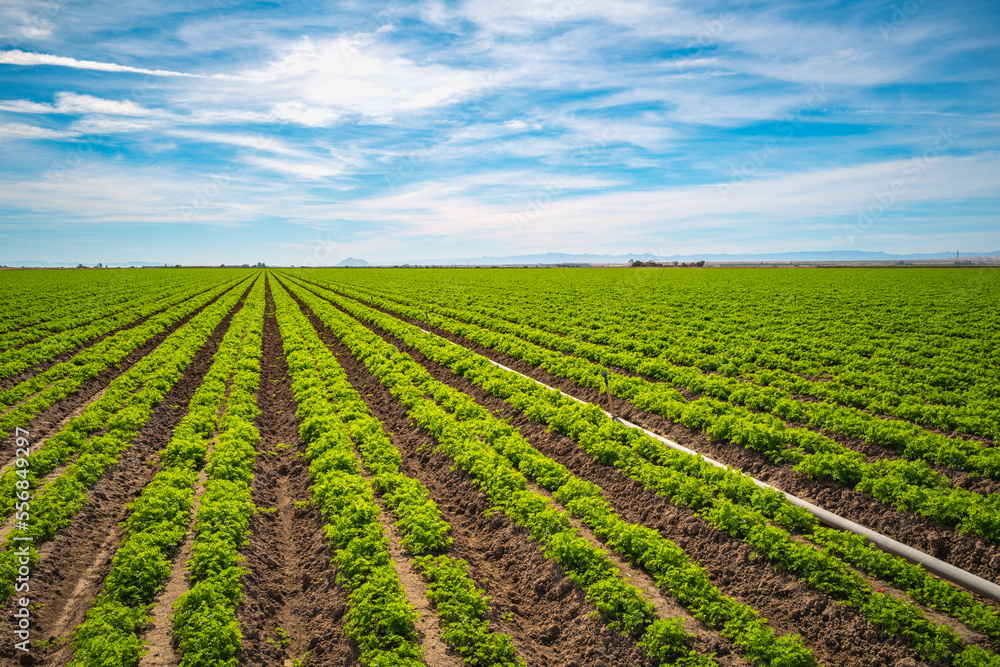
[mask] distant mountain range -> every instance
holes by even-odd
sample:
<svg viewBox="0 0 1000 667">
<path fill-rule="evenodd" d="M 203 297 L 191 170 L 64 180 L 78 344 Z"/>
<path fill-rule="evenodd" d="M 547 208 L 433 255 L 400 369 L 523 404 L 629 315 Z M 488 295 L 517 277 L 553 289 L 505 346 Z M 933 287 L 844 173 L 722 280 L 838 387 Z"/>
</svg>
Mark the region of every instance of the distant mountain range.
<svg viewBox="0 0 1000 667">
<path fill-rule="evenodd" d="M 693 262 L 698 261 L 743 263 L 752 262 L 835 262 L 870 261 L 891 261 L 945 259 L 956 257 L 953 252 L 896 255 L 883 252 L 853 251 L 817 251 L 745 254 L 712 253 L 665 256 L 658 256 L 647 253 L 612 255 L 549 253 L 544 254 L 498 257 L 483 257 L 443 260 L 420 260 L 408 263 L 416 265 L 511 265 L 534 264 L 624 264 L 630 261 Z M 960 259 L 971 257 L 989 257 L 1000 256 L 1000 250 L 988 253 L 960 253 Z"/>
<path fill-rule="evenodd" d="M 373 264 L 363 259 L 348 257 L 336 265 L 340 267 L 361 267 L 409 264 L 419 266 L 439 265 L 450 266 L 473 265 L 543 265 L 566 264 L 627 264 L 629 260 L 669 262 L 694 262 L 698 261 L 744 263 L 762 262 L 766 263 L 789 262 L 849 262 L 880 261 L 884 262 L 944 259 L 955 258 L 955 252 L 896 254 L 880 252 L 846 250 L 842 251 L 818 251 L 742 254 L 713 253 L 661 256 L 645 253 L 610 255 L 554 253 L 498 257 L 494 256 L 424 260 L 390 263 Z M 80 263 L 47 262 L 28 260 L 0 260 L 0 266 L 46 268 L 75 267 Z M 154 266 L 167 266 L 167 264 L 136 261 L 104 264 L 105 267 Z M 959 260 L 975 257 L 1000 257 L 1000 251 L 987 252 L 960 252 Z"/>
</svg>

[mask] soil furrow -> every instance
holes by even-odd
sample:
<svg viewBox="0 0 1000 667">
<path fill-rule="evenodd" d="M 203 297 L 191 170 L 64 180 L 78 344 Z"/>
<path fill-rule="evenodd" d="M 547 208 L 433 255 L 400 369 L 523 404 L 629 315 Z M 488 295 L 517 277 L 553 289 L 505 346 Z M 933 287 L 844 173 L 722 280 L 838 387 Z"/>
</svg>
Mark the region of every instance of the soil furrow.
<svg viewBox="0 0 1000 667">
<path fill-rule="evenodd" d="M 531 666 L 575 666 L 603 664 L 607 667 L 633 667 L 653 664 L 632 639 L 608 629 L 596 615 L 584 592 L 552 561 L 545 558 L 539 545 L 531 540 L 526 531 L 513 525 L 503 513 L 490 512 L 490 503 L 471 478 L 461 469 L 452 469 L 453 461 L 442 453 L 432 451 L 435 440 L 427 431 L 411 424 L 407 411 L 345 346 L 303 307 L 321 337 L 344 367 L 352 384 L 384 427 L 403 457 L 401 472 L 419 479 L 428 489 L 446 521 L 450 522 L 454 542 L 450 555 L 467 560 L 471 575 L 492 596 L 489 618 L 498 629 L 511 637 L 519 655 Z"/>
<path fill-rule="evenodd" d="M 684 608 L 676 600 L 669 592 L 661 590 L 657 585 L 654 578 L 645 571 L 634 566 L 625 559 L 610 549 L 588 528 L 576 517 L 569 515 L 570 524 L 591 544 L 606 551 L 607 555 L 632 585 L 639 589 L 645 599 L 653 605 L 658 615 L 663 618 L 681 617 L 685 620 L 685 632 L 695 635 L 696 641 L 693 647 L 702 654 L 715 653 L 720 667 L 745 664 L 739 657 L 736 647 L 729 639 L 714 631 L 707 629 Z M 528 488 L 555 501 L 551 493 L 529 481 Z"/>
<path fill-rule="evenodd" d="M 605 498 L 625 520 L 655 529 L 664 537 L 677 543 L 691 558 L 706 568 L 713 582 L 725 594 L 756 609 L 779 634 L 800 634 L 823 664 L 850 667 L 919 664 L 916 654 L 904 645 L 869 624 L 865 619 L 827 595 L 813 589 L 793 575 L 777 571 L 748 545 L 713 528 L 688 508 L 679 507 L 647 490 L 612 467 L 595 463 L 571 440 L 528 418 L 497 397 L 487 393 L 379 329 L 369 326 L 371 330 L 409 354 L 439 380 L 469 395 L 486 408 L 503 416 L 539 451 L 569 468 L 574 474 L 601 487 Z"/>
<path fill-rule="evenodd" d="M 427 584 L 415 567 L 401 543 L 401 538 L 393 525 L 393 518 L 377 494 L 376 501 L 381 511 L 380 516 L 388 541 L 388 549 L 395 570 L 406 593 L 408 602 L 413 605 L 420 616 L 414 624 L 420 638 L 420 647 L 424 651 L 423 659 L 428 667 L 460 667 L 463 663 L 460 655 L 449 649 L 442 639 L 443 629 L 434 607 L 427 597 Z M 365 472 L 364 476 L 370 480 L 370 475 Z"/>
<path fill-rule="evenodd" d="M 45 640 L 55 642 L 45 650 L 34 649 L 32 653 L 33 665 L 65 665 L 72 657 L 71 637 L 73 629 L 81 623 L 109 572 L 117 541 L 104 554 L 100 550 L 110 535 L 115 533 L 118 524 L 129 516 L 128 504 L 136 499 L 158 470 L 158 451 L 169 442 L 172 432 L 187 411 L 188 404 L 211 365 L 213 358 L 234 314 L 238 311 L 249 292 L 248 287 L 241 299 L 225 317 L 185 369 L 182 376 L 156 407 L 140 433 L 118 460 L 87 493 L 87 503 L 56 536 L 38 547 L 39 562 L 31 575 L 32 603 L 40 607 L 32 625 L 32 638 L 36 641 Z M 10 641 L 0 645 L 0 665 L 21 664 Z M 70 597 L 82 579 L 89 581 L 74 597 Z"/>
<path fill-rule="evenodd" d="M 614 414 L 709 457 L 741 470 L 758 479 L 828 510 L 993 582 L 1000 582 L 1000 547 L 989 545 L 975 535 L 944 526 L 907 510 L 897 510 L 881 503 L 869 496 L 831 481 L 816 480 L 794 471 L 791 467 L 770 463 L 758 452 L 727 442 L 711 441 L 705 433 L 671 422 L 660 416 L 643 411 L 621 399 L 612 396 L 612 410 Z M 481 355 L 585 401 L 601 405 L 603 393 L 598 389 L 582 386 L 566 378 L 556 376 L 528 363 L 490 349 L 464 338 L 408 318 L 396 316 L 402 320 L 428 330 Z"/>
<path fill-rule="evenodd" d="M 169 618 L 173 611 L 172 605 L 191 587 L 185 565 L 191 557 L 194 534 L 190 529 L 174 557 L 170 574 L 161 593 L 157 596 L 149 613 L 151 620 L 143 639 L 149 644 L 147 653 L 140 661 L 138 667 L 172 667 L 179 664 L 180 659 L 172 640 L 172 624 Z M 207 476 L 203 468 L 199 473 L 195 485 L 195 495 L 190 514 L 190 521 L 193 522 L 198 506 L 199 499 L 203 492 Z"/>
<path fill-rule="evenodd" d="M 255 423 L 262 437 L 251 493 L 256 506 L 266 509 L 252 517 L 250 539 L 242 550 L 247 571 L 241 580 L 246 601 L 236 610 L 243 637 L 240 665 L 268 667 L 291 665 L 291 661 L 309 652 L 306 664 L 312 667 L 356 665 L 359 651 L 344 633 L 349 605 L 346 589 L 335 583 L 336 570 L 330 567 L 335 554 L 323 538 L 323 521 L 317 507 L 295 505 L 309 498 L 309 471 L 302 461 L 306 445 L 298 438 L 300 421 L 296 416 L 296 404 L 291 392 L 291 381 L 274 313 L 274 304 L 269 288 L 267 293 L 258 405 L 261 412 Z M 279 627 L 288 635 L 278 634 Z"/>
</svg>

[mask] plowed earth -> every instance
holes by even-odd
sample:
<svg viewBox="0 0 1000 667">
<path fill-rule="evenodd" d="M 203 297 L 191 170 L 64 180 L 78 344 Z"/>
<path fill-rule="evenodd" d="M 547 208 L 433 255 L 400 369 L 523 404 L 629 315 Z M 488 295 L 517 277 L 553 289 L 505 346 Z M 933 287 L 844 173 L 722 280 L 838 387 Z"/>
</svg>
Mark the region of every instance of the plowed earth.
<svg viewBox="0 0 1000 667">
<path fill-rule="evenodd" d="M 344 632 L 349 616 L 348 591 L 336 582 L 335 553 L 324 536 L 322 515 L 310 500 L 310 477 L 271 291 L 268 286 L 256 425 L 261 435 L 251 492 L 259 511 L 252 518 L 250 538 L 241 549 L 246 572 L 241 581 L 245 598 L 236 612 L 243 638 L 238 664 L 256 667 L 345 667 L 359 664 L 359 650 Z M 433 435 L 413 423 L 405 408 L 301 301 L 295 300 L 346 372 L 350 381 L 402 455 L 401 471 L 423 483 L 451 528 L 454 544 L 448 555 L 468 561 L 470 575 L 491 597 L 488 616 L 492 629 L 510 636 L 520 657 L 531 667 L 651 667 L 655 664 L 633 640 L 607 628 L 583 592 L 527 533 L 491 507 L 474 480 L 437 449 Z M 604 498 L 627 522 L 645 525 L 681 546 L 723 593 L 754 608 L 778 634 L 798 634 L 822 664 L 849 667 L 922 666 L 912 649 L 877 629 L 841 602 L 776 569 L 743 542 L 714 529 L 688 508 L 676 506 L 607 465 L 596 463 L 573 441 L 552 431 L 377 327 L 365 326 L 409 355 L 437 379 L 462 392 L 515 427 L 537 450 L 603 489 Z M 0 667 L 29 664 L 64 667 L 72 658 L 71 635 L 99 593 L 123 534 L 118 524 L 129 516 L 128 506 L 158 471 L 158 454 L 183 416 L 240 304 L 224 319 L 117 463 L 87 493 L 89 502 L 56 538 L 38 548 L 42 559 L 32 573 L 33 641 L 50 640 L 49 646 L 22 655 L 9 640 L 0 644 Z M 613 413 L 797 495 L 993 581 L 1000 581 L 1000 549 L 910 513 L 900 512 L 836 484 L 812 480 L 786 467 L 772 464 L 753 451 L 722 443 L 616 399 L 610 407 Z M 388 512 L 382 509 L 390 553 L 410 602 L 418 609 L 420 640 L 429 667 L 460 667 L 462 657 L 444 643 L 433 606 L 424 598 L 426 584 L 411 565 Z M 730 640 L 693 619 L 666 589 L 657 589 L 649 575 L 619 560 L 621 568 L 664 615 L 679 616 L 694 639 L 693 647 L 727 667 L 747 664 Z M 58 431 L 71 415 L 77 414 L 117 376 L 149 353 L 190 316 L 34 419 L 30 427 L 33 443 Z M 602 404 L 601 393 L 420 322 L 384 311 L 585 401 Z M 178 657 L 169 640 L 169 599 L 188 587 L 181 550 L 166 596 L 146 634 L 157 641 L 142 667 L 178 667 Z M 932 620 L 950 625 L 966 641 L 997 650 L 989 640 L 938 614 L 927 612 Z M 997 483 L 952 475 L 957 483 L 980 492 L 994 492 Z M 874 457 L 890 457 L 893 452 L 868 451 L 853 441 L 848 444 Z M 577 523 L 584 537 L 599 544 L 598 538 Z"/>
<path fill-rule="evenodd" d="M 211 366 L 213 358 L 233 316 L 242 305 L 242 299 L 218 325 L 205 344 L 194 356 L 181 377 L 160 402 L 139 434 L 113 467 L 87 492 L 88 501 L 69 525 L 58 532 L 55 538 L 38 546 L 40 561 L 31 576 L 32 603 L 38 608 L 32 627 L 33 640 L 51 642 L 46 649 L 34 648 L 29 655 L 16 651 L 11 640 L 0 643 L 0 665 L 24 664 L 65 665 L 72 657 L 71 636 L 74 628 L 83 621 L 110 570 L 112 558 L 123 535 L 117 525 L 131 514 L 126 505 L 136 499 L 158 471 L 158 451 L 168 444 L 173 430 L 187 412 L 187 405 Z M 250 290 L 248 286 L 241 297 L 245 299 Z"/>
</svg>

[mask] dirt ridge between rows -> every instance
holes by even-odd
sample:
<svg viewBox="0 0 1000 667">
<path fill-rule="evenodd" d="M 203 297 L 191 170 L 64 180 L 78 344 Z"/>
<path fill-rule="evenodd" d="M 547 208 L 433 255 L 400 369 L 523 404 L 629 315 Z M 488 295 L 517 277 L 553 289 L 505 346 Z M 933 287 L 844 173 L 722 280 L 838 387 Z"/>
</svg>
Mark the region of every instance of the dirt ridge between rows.
<svg viewBox="0 0 1000 667">
<path fill-rule="evenodd" d="M 419 638 L 419 645 L 423 653 L 423 659 L 428 667 L 461 667 L 463 663 L 461 656 L 447 645 L 443 639 L 444 629 L 433 605 L 427 597 L 427 583 L 417 570 L 401 541 L 401 536 L 394 526 L 392 515 L 386 507 L 384 502 L 376 493 L 375 501 L 380 511 L 380 517 L 388 542 L 387 548 L 394 568 L 406 594 L 407 600 L 417 611 L 418 617 L 414 625 Z M 369 482 L 372 475 L 362 468 L 362 474 Z"/>
<path fill-rule="evenodd" d="M 777 571 L 748 545 L 713 528 L 688 508 L 675 506 L 610 466 L 595 463 L 571 440 L 526 417 L 501 399 L 486 392 L 378 328 L 367 324 L 367 328 L 410 355 L 437 379 L 468 395 L 490 411 L 498 411 L 539 451 L 567 467 L 576 475 L 601 487 L 604 497 L 625 520 L 655 529 L 664 537 L 677 543 L 692 560 L 706 568 L 713 583 L 725 594 L 757 610 L 778 634 L 800 634 L 822 664 L 849 667 L 912 665 L 923 664 L 911 649 L 868 623 L 864 618 L 827 595 L 813 589 L 792 574 Z"/>
<path fill-rule="evenodd" d="M 316 505 L 296 506 L 296 502 L 310 499 L 308 469 L 302 460 L 307 445 L 299 439 L 299 425 L 289 372 L 275 315 L 275 303 L 267 286 L 260 382 L 256 400 L 260 413 L 255 422 L 261 436 L 251 494 L 256 506 L 276 511 L 256 513 L 252 518 L 248 543 L 241 549 L 247 571 L 241 580 L 245 599 L 236 612 L 243 636 L 240 666 L 286 667 L 309 651 L 308 667 L 340 667 L 358 664 L 359 649 L 344 634 L 348 608 L 348 590 L 335 583 L 336 570 L 330 566 L 335 554 L 324 539 L 322 518 Z M 283 646 L 278 627 L 288 632 L 289 641 Z"/>
<path fill-rule="evenodd" d="M 600 619 L 590 616 L 594 610 L 582 590 L 552 561 L 544 557 L 538 543 L 531 541 L 527 531 L 517 527 L 502 513 L 490 513 L 490 502 L 467 473 L 454 467 L 451 458 L 432 450 L 437 443 L 428 431 L 412 424 L 406 409 L 303 304 L 299 303 L 323 341 L 337 357 L 349 379 L 402 455 L 401 472 L 422 481 L 451 528 L 454 542 L 450 555 L 468 561 L 470 575 L 491 597 L 489 619 L 498 630 L 510 636 L 519 655 L 532 667 L 580 667 L 586 666 L 633 667 L 654 665 L 632 639 L 608 629 Z"/>
<path fill-rule="evenodd" d="M 88 502 L 56 536 L 38 547 L 40 559 L 31 576 L 32 603 L 41 606 L 32 620 L 32 650 L 26 658 L 13 648 L 13 642 L 0 644 L 0 667 L 19 664 L 62 666 L 72 659 L 71 633 L 84 620 L 87 611 L 102 587 L 119 543 L 102 550 L 102 546 L 130 514 L 127 504 L 135 500 L 159 470 L 158 451 L 169 443 L 173 430 L 186 413 L 190 401 L 208 370 L 232 318 L 242 306 L 250 290 L 248 286 L 237 303 L 226 315 L 188 365 L 179 379 L 155 408 L 140 433 L 118 460 L 87 493 Z M 34 642 L 57 640 L 45 651 L 38 650 Z M 87 582 L 79 591 L 81 580 Z"/>
<path fill-rule="evenodd" d="M 831 481 L 815 480 L 792 470 L 790 466 L 777 465 L 767 460 L 759 452 L 726 442 L 711 441 L 706 434 L 669 421 L 661 416 L 641 410 L 621 399 L 612 397 L 612 412 L 616 415 L 727 465 L 848 519 L 889 536 L 912 547 L 995 583 L 1000 583 L 1000 547 L 987 544 L 978 536 L 947 527 L 907 510 L 899 510 L 881 503 L 871 497 Z M 495 351 L 467 339 L 407 317 L 386 313 L 415 326 L 421 327 L 474 352 L 587 402 L 602 405 L 602 392 L 595 388 L 582 386 L 569 379 L 556 376 L 526 362 Z M 980 596 L 980 600 L 988 604 L 993 602 Z"/>
</svg>

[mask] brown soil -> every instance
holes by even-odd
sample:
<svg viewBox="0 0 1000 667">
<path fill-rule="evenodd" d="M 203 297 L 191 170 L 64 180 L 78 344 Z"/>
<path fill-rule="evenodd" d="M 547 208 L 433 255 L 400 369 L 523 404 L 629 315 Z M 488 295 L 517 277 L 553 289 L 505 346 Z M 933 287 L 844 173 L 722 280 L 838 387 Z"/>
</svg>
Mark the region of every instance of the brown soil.
<svg viewBox="0 0 1000 667">
<path fill-rule="evenodd" d="M 659 617 L 666 618 L 683 618 L 685 627 L 685 631 L 695 637 L 693 648 L 704 654 L 715 653 L 718 665 L 724 666 L 745 664 L 734 644 L 727 638 L 716 631 L 709 630 L 680 605 L 668 590 L 658 588 L 654 578 L 645 571 L 634 566 L 616 552 L 611 550 L 588 528 L 576 517 L 568 515 L 569 521 L 582 537 L 596 547 L 602 549 L 621 572 L 624 578 L 641 592 L 642 596 L 654 606 Z M 529 480 L 528 488 L 556 502 L 551 493 Z"/>
<path fill-rule="evenodd" d="M 363 397 L 374 415 L 379 418 L 403 457 L 401 471 L 420 480 L 428 489 L 446 521 L 450 523 L 455 542 L 450 555 L 469 561 L 471 575 L 492 597 L 489 618 L 498 630 L 511 636 L 519 655 L 531 666 L 562 666 L 603 665 L 610 667 L 633 667 L 652 664 L 632 639 L 607 629 L 599 618 L 592 618 L 593 606 L 586 601 L 584 592 L 568 578 L 559 566 L 544 556 L 538 544 L 531 541 L 526 531 L 513 525 L 502 513 L 487 514 L 491 504 L 471 478 L 461 469 L 452 469 L 453 461 L 442 453 L 432 451 L 435 441 L 426 430 L 412 425 L 406 409 L 315 317 L 310 317 L 321 337 L 338 357 L 353 385 Z"/>
<path fill-rule="evenodd" d="M 146 627 L 143 639 L 148 643 L 148 652 L 140 659 L 138 667 L 161 667 L 177 665 L 179 661 L 179 656 L 172 641 L 172 624 L 170 620 L 173 604 L 191 587 L 186 568 L 187 561 L 191 558 L 194 534 L 190 529 L 174 556 L 170 574 L 164 584 L 164 588 L 156 597 L 148 614 L 151 619 Z M 208 476 L 203 467 L 199 472 L 195 485 L 195 498 L 190 513 L 190 522 L 194 521 L 200 496 L 204 491 L 204 484 Z"/>
<path fill-rule="evenodd" d="M 401 538 L 393 523 L 393 517 L 380 498 L 376 495 L 376 501 L 381 511 L 380 517 L 388 542 L 388 551 L 409 603 L 414 607 L 419 615 L 414 625 L 419 637 L 419 644 L 423 652 L 423 659 L 428 667 L 461 667 L 463 663 L 460 654 L 450 648 L 443 640 L 443 627 L 439 618 L 435 613 L 433 605 L 427 597 L 427 583 L 417 569 L 401 542 Z M 365 470 L 362 474 L 370 480 L 370 476 Z"/>
<path fill-rule="evenodd" d="M 126 505 L 136 499 L 158 470 L 157 452 L 168 443 L 174 429 L 186 413 L 188 404 L 211 365 L 213 358 L 234 314 L 242 305 L 242 299 L 221 322 L 201 349 L 197 352 L 179 380 L 156 407 L 143 429 L 113 467 L 87 492 L 88 501 L 67 527 L 59 531 L 56 537 L 38 547 L 40 561 L 31 575 L 32 603 L 41 606 L 32 625 L 33 650 L 27 660 L 13 648 L 13 642 L 0 643 L 0 665 L 28 664 L 49 665 L 66 665 L 72 658 L 71 635 L 74 628 L 82 622 L 110 569 L 112 559 L 118 544 L 114 537 L 119 523 L 127 518 L 130 513 Z M 39 650 L 33 643 L 42 640 L 60 640 L 46 650 Z"/>
<path fill-rule="evenodd" d="M 274 313 L 274 304 L 269 289 L 267 293 L 260 387 L 257 394 L 260 413 L 255 423 L 262 437 L 252 488 L 253 500 L 258 507 L 277 510 L 257 514 L 253 517 L 249 542 L 241 551 L 248 571 L 242 580 L 245 602 L 236 610 L 243 637 L 240 665 L 281 666 L 311 650 L 306 664 L 312 667 L 356 665 L 359 653 L 355 645 L 344 634 L 343 628 L 347 620 L 348 598 L 346 589 L 335 583 L 336 572 L 330 565 L 335 554 L 325 542 L 322 531 L 323 521 L 317 506 L 295 507 L 294 502 L 310 498 L 308 469 L 297 456 L 306 449 L 298 434 L 300 421 L 296 416 L 296 404 L 291 392 L 291 381 Z M 283 648 L 277 643 L 279 627 L 286 631 L 292 640 Z"/>
<path fill-rule="evenodd" d="M 873 529 L 908 545 L 993 582 L 1000 582 L 1000 546 L 989 544 L 975 535 L 958 531 L 911 512 L 893 509 L 868 496 L 833 482 L 816 480 L 796 472 L 787 466 L 772 464 L 756 451 L 742 448 L 734 444 L 711 441 L 706 434 L 669 421 L 660 416 L 643 411 L 621 399 L 613 397 L 612 413 L 701 453 L 747 473 L 760 480 L 855 522 Z M 461 337 L 414 320 L 396 315 L 400 319 L 429 330 L 486 357 L 585 401 L 602 404 L 602 393 L 598 389 L 582 386 L 566 378 L 558 377 L 528 363 L 497 352 Z"/>
<path fill-rule="evenodd" d="M 142 656 L 137 667 L 165 667 L 179 664 L 180 656 L 173 641 L 171 616 L 174 604 L 191 586 L 187 565 L 192 555 L 195 534 L 189 530 L 174 556 L 170 573 L 161 591 L 156 596 L 148 613 L 149 621 L 144 633 L 144 641 L 148 643 L 146 654 Z M 189 527 L 195 520 L 200 504 L 200 499 L 205 492 L 208 475 L 203 465 L 197 474 L 193 490 L 193 500 L 188 519 Z M 216 428 L 209 439 L 205 460 L 210 460 L 219 434 L 218 423 L 224 413 L 227 406 L 232 385 L 232 376 L 229 376 L 223 399 L 216 413 Z M 245 329 L 240 342 L 246 337 Z"/>
<path fill-rule="evenodd" d="M 71 418 L 81 413 L 86 406 L 95 401 L 113 380 L 126 372 L 156 348 L 169 336 L 205 309 L 217 301 L 217 297 L 134 350 L 115 365 L 102 369 L 97 376 L 83 382 L 74 392 L 35 415 L 32 420 L 25 428 L 31 435 L 31 441 L 37 449 L 44 439 L 59 432 Z M 14 456 L 14 438 L 9 438 L 4 441 L 0 455 L 0 459 L 6 460 Z"/>
<path fill-rule="evenodd" d="M 687 508 L 677 507 L 611 467 L 595 463 L 570 439 L 547 430 L 545 426 L 529 419 L 498 398 L 489 394 L 380 330 L 368 327 L 411 355 L 436 378 L 471 396 L 490 411 L 497 411 L 541 452 L 566 466 L 575 474 L 602 487 L 605 497 L 625 520 L 653 528 L 682 547 L 691 559 L 705 567 L 714 583 L 725 594 L 756 609 L 779 634 L 800 634 L 822 664 L 851 666 L 918 664 L 917 655 L 902 643 L 870 625 L 864 618 L 827 595 L 813 589 L 793 575 L 777 571 L 746 544 L 713 528 Z M 721 642 L 710 649 L 722 656 L 733 645 Z"/>
</svg>

